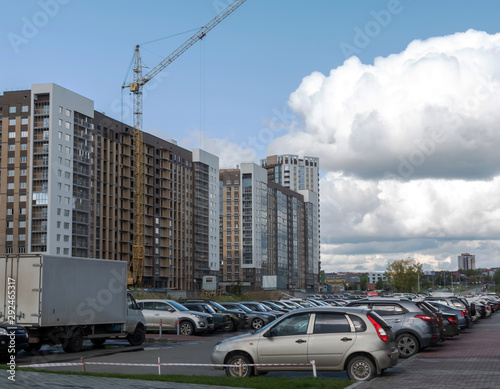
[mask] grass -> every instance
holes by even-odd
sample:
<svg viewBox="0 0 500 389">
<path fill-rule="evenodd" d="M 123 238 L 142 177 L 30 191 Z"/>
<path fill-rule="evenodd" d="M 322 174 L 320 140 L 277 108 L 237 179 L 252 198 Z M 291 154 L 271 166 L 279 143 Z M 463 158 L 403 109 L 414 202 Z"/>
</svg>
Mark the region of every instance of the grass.
<svg viewBox="0 0 500 389">
<path fill-rule="evenodd" d="M 194 384 L 262 389 L 273 389 L 282 387 L 297 389 L 342 389 L 354 383 L 354 381 L 339 379 L 332 379 L 308 377 L 292 378 L 270 377 L 260 376 L 248 378 L 229 377 L 221 376 L 197 376 L 175 375 L 134 374 L 104 373 L 86 373 L 62 371 L 51 371 L 39 369 L 25 368 L 16 368 L 16 371 L 30 371 L 56 374 L 79 375 L 98 377 L 133 379 L 166 382 L 170 382 Z M 6 365 L 0 365 L 0 369 L 7 369 Z"/>
</svg>

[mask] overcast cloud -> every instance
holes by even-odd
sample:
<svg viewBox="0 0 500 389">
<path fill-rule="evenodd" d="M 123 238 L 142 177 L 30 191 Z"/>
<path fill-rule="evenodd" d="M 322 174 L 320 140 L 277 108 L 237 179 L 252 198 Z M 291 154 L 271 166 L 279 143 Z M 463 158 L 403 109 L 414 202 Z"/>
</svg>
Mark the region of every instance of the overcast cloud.
<svg viewBox="0 0 500 389">
<path fill-rule="evenodd" d="M 316 72 L 305 77 L 290 97 L 289 106 L 303 121 L 303 126 L 294 126 L 287 135 L 274 140 L 269 146 L 268 154 L 290 153 L 318 156 L 324 174 L 321 180 L 321 220 L 322 268 L 328 271 L 357 270 L 385 270 L 387 263 L 395 259 L 411 257 L 421 261 L 427 269 L 456 269 L 458 254 L 468 251 L 476 255 L 478 266 L 490 267 L 499 265 L 500 207 L 500 133 L 500 36 L 471 30 L 464 33 L 411 42 L 405 51 L 385 58 L 376 58 L 373 64 L 363 64 L 354 56 L 326 75 Z"/>
</svg>

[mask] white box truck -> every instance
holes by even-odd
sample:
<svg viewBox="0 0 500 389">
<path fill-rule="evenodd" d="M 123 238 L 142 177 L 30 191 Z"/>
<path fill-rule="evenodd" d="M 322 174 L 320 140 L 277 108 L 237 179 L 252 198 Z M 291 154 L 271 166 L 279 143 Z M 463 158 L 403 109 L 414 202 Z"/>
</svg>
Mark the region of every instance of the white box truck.
<svg viewBox="0 0 500 389">
<path fill-rule="evenodd" d="M 26 328 L 29 336 L 29 349 L 36 351 L 44 344 L 61 344 L 65 352 L 78 352 L 82 347 L 83 339 L 89 339 L 96 345 L 101 345 L 109 338 L 125 338 L 132 346 L 144 343 L 146 331 L 146 322 L 140 308 L 133 297 L 127 290 L 127 264 L 122 261 L 105 260 L 44 255 L 40 254 L 8 254 L 0 256 L 0 322 L 15 318 L 15 323 Z"/>
</svg>

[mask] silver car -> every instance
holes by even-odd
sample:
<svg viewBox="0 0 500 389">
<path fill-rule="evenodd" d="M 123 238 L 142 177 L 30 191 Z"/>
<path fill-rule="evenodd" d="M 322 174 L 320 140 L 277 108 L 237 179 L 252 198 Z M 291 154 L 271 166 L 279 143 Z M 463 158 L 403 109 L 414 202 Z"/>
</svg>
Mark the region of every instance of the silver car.
<svg viewBox="0 0 500 389">
<path fill-rule="evenodd" d="M 142 299 L 137 301 L 145 317 L 148 330 L 158 331 L 161 323 L 162 331 L 178 332 L 182 335 L 192 335 L 196 333 L 202 333 L 214 331 L 214 321 L 212 315 L 201 312 L 191 311 L 182 305 L 173 300 L 151 299 Z"/>
<path fill-rule="evenodd" d="M 314 360 L 317 371 L 339 371 L 346 370 L 350 379 L 362 381 L 370 379 L 388 368 L 396 366 L 399 356 L 393 332 L 384 320 L 373 311 L 341 307 L 314 307 L 292 311 L 256 332 L 227 339 L 216 344 L 212 353 L 212 362 L 217 365 L 234 365 L 225 368 L 227 376 L 248 376 L 261 374 L 268 371 L 287 370 L 303 371 L 312 369 L 310 362 Z M 219 370 L 224 366 L 217 366 Z"/>
</svg>

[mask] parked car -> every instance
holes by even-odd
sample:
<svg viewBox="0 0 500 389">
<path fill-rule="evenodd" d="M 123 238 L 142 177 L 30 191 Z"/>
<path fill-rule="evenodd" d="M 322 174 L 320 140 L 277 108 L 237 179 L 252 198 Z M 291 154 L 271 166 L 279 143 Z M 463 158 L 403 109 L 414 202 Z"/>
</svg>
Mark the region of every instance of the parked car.
<svg viewBox="0 0 500 389">
<path fill-rule="evenodd" d="M 10 360 L 12 355 L 14 355 L 21 350 L 29 347 L 28 338 L 28 334 L 25 328 L 21 326 L 17 325 L 11 325 L 7 323 L 0 323 L 0 362 L 6 361 Z"/>
<path fill-rule="evenodd" d="M 180 303 L 189 302 L 197 302 L 206 303 L 213 307 L 218 313 L 228 313 L 231 317 L 231 322 L 227 324 L 223 329 L 228 332 L 237 331 L 247 326 L 248 322 L 248 317 L 245 312 L 241 312 L 240 310 L 234 310 L 228 309 L 224 307 L 218 303 L 212 300 L 204 299 L 183 299 L 179 300 Z"/>
<path fill-rule="evenodd" d="M 397 345 L 401 358 L 407 358 L 430 346 L 436 345 L 439 341 L 439 331 L 436 318 L 428 309 L 420 307 L 414 302 L 406 299 L 388 298 L 369 298 L 355 301 L 348 304 L 349 307 L 353 307 L 373 309 L 377 313 L 390 325 L 395 334 Z"/>
<path fill-rule="evenodd" d="M 257 312 L 268 313 L 273 315 L 277 317 L 276 318 L 281 316 L 285 313 L 279 310 L 275 310 L 267 307 L 261 303 L 260 302 L 252 301 L 244 301 L 240 303 L 242 304 L 253 311 Z"/>
<path fill-rule="evenodd" d="M 337 308 L 316 307 L 292 311 L 256 332 L 224 340 L 216 344 L 212 353 L 212 363 L 220 365 L 234 365 L 225 369 L 228 376 L 247 376 L 262 374 L 269 371 L 284 371 L 289 370 L 302 371 L 311 369 L 310 361 L 314 359 L 317 371 L 339 371 L 346 370 L 350 379 L 361 381 L 369 380 L 386 369 L 396 366 L 399 356 L 394 334 L 386 322 L 374 311 L 341 307 Z M 225 367 L 215 367 L 221 369 Z"/>
<path fill-rule="evenodd" d="M 212 331 L 214 330 L 214 325 L 213 318 L 210 314 L 199 312 L 191 311 L 182 305 L 172 300 L 150 299 L 137 300 L 138 305 L 143 309 L 143 313 L 146 320 L 148 330 L 152 330 L 159 331 L 160 325 L 162 325 L 162 331 L 177 331 L 177 323 L 179 323 L 179 333 L 183 335 L 190 335 Z"/>
<path fill-rule="evenodd" d="M 423 300 L 417 300 L 417 299 L 413 301 L 415 301 L 419 307 L 424 304 L 426 308 L 436 316 L 440 337 L 440 341 L 445 341 L 447 337 L 445 324 L 444 321 L 443 312 L 438 308 L 434 306 L 428 302 Z"/>
<path fill-rule="evenodd" d="M 458 316 L 455 314 L 443 312 L 444 325 L 446 330 L 446 337 L 448 338 L 452 338 L 459 335 L 460 334 L 460 330 L 458 320 Z"/>
<path fill-rule="evenodd" d="M 467 312 L 464 308 L 459 308 L 455 307 L 436 301 L 428 300 L 431 304 L 438 308 L 445 313 L 451 313 L 457 315 L 460 329 L 465 329 L 470 327 L 471 320 Z"/>
<path fill-rule="evenodd" d="M 262 301 L 260 302 L 271 309 L 283 312 L 283 313 L 287 313 L 291 311 L 293 309 L 285 307 L 283 304 L 280 305 L 274 302 L 270 301 Z"/>
<path fill-rule="evenodd" d="M 469 303 L 468 302 L 465 298 L 454 296 L 429 296 L 431 297 L 426 297 L 425 300 L 439 302 L 439 303 L 449 305 L 449 306 L 461 309 L 465 309 L 466 312 L 470 319 L 469 307 Z M 469 326 L 469 328 L 472 321 L 470 320 L 468 321 Z"/>
<path fill-rule="evenodd" d="M 248 318 L 248 324 L 249 328 L 256 330 L 261 328 L 273 321 L 277 318 L 275 315 L 267 313 L 253 311 L 244 305 L 240 303 L 221 303 L 222 306 L 228 309 L 234 310 L 238 311 L 238 310 L 246 314 Z"/>
<path fill-rule="evenodd" d="M 214 321 L 214 331 L 220 329 L 226 331 L 231 330 L 231 316 L 227 313 L 220 313 L 215 310 L 212 306 L 206 303 L 199 303 L 191 302 L 181 304 L 191 311 L 203 312 L 209 314 L 213 317 Z"/>
</svg>

